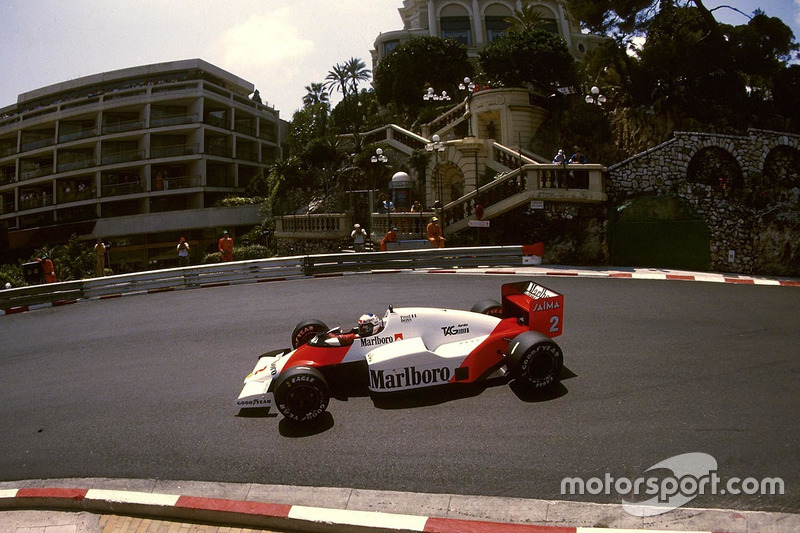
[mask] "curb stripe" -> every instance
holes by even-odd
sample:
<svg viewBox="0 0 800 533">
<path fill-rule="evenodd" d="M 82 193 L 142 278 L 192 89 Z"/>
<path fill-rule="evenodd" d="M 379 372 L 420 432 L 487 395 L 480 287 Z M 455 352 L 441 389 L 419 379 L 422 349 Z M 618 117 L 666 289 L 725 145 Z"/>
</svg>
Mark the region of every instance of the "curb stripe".
<svg viewBox="0 0 800 533">
<path fill-rule="evenodd" d="M 426 517 L 365 511 L 352 511 L 336 509 L 308 507 L 302 506 L 292 506 L 288 518 L 321 523 L 333 523 L 343 525 L 368 527 L 401 529 L 405 531 L 425 531 Z"/>
<path fill-rule="evenodd" d="M 270 517 L 285 518 L 289 517 L 292 506 L 290 505 L 266 503 L 249 501 L 240 501 L 187 496 L 180 496 L 174 506 L 185 509 L 233 513 L 252 515 L 258 515 L 264 517 Z"/>
<path fill-rule="evenodd" d="M 97 489 L 90 489 L 86 495 L 86 500 L 108 501 L 116 503 L 122 503 L 161 506 L 175 506 L 180 496 L 127 491 L 121 491 Z"/>
<path fill-rule="evenodd" d="M 427 533 L 575 533 L 577 528 L 571 527 L 547 526 L 519 524 L 488 522 L 456 519 L 451 519 L 431 517 L 427 521 L 424 531 Z"/>
<path fill-rule="evenodd" d="M 57 499 L 62 499 L 78 501 L 82 501 L 85 497 L 88 491 L 84 489 L 54 488 L 22 488 L 17 491 L 16 498 L 34 498 Z"/>
</svg>

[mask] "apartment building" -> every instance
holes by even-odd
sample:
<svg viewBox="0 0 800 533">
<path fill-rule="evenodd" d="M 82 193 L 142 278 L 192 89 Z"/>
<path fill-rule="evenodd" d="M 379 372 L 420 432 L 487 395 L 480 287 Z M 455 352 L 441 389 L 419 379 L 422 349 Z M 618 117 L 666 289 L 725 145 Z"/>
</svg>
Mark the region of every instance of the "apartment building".
<svg viewBox="0 0 800 533">
<path fill-rule="evenodd" d="M 373 68 L 387 54 L 399 44 L 415 37 L 428 36 L 456 39 L 467 47 L 468 55 L 472 58 L 477 58 L 480 51 L 510 26 L 508 20 L 516 11 L 521 11 L 524 6 L 531 5 L 540 16 L 543 28 L 561 36 L 575 59 L 581 61 L 587 51 L 609 38 L 599 35 L 583 33 L 567 12 L 566 0 L 403 0 L 403 7 L 398 9 L 403 23 L 403 29 L 382 33 L 376 38 L 372 52 Z"/>
<path fill-rule="evenodd" d="M 39 246 L 65 242 L 73 233 L 86 240 L 101 238 L 111 244 L 111 263 L 116 272 L 172 265 L 177 239 L 183 235 L 193 246 L 196 260 L 203 251 L 212 251 L 222 229 L 232 232 L 249 228 L 258 222 L 258 206 L 218 207 L 219 200 L 242 192 L 251 180 L 279 158 L 286 127 L 277 110 L 252 100 L 254 85 L 199 58 L 123 69 L 79 78 L 21 94 L 14 105 L 0 109 L 0 253 L 5 258 L 22 255 Z"/>
</svg>

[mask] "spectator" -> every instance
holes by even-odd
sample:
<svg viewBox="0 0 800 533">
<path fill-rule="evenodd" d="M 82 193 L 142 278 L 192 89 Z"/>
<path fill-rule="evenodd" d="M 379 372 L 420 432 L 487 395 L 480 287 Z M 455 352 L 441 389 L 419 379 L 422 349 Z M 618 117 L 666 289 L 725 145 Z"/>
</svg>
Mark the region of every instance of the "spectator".
<svg viewBox="0 0 800 533">
<path fill-rule="evenodd" d="M 180 241 L 177 246 L 178 266 L 188 266 L 190 263 L 189 253 L 190 251 L 190 247 L 188 243 L 184 237 L 180 237 Z"/>
<path fill-rule="evenodd" d="M 359 252 L 364 251 L 364 246 L 366 241 L 367 235 L 366 231 L 360 226 L 357 222 L 353 227 L 351 234 L 351 238 L 353 239 L 353 245 L 354 251 Z"/>
<path fill-rule="evenodd" d="M 585 156 L 580 148 L 576 146 L 575 149 L 575 153 L 570 157 L 569 162 L 571 164 L 586 164 L 587 160 Z"/>
<path fill-rule="evenodd" d="M 56 283 L 58 280 L 55 271 L 53 261 L 45 253 L 42 257 L 41 263 L 44 274 L 45 283 Z"/>
<path fill-rule="evenodd" d="M 219 240 L 218 244 L 218 248 L 221 254 L 221 260 L 224 262 L 228 262 L 233 261 L 233 255 L 234 241 L 230 236 L 227 230 L 223 231 L 223 236 Z"/>
<path fill-rule="evenodd" d="M 411 212 L 421 212 L 424 210 L 423 209 L 419 201 L 415 200 L 412 205 L 411 208 Z"/>
<path fill-rule="evenodd" d="M 442 234 L 442 230 L 438 223 L 438 217 L 432 217 L 430 222 L 427 226 L 427 238 L 432 244 L 434 248 L 444 248 L 444 244 L 445 240 Z"/>
<path fill-rule="evenodd" d="M 388 248 L 387 243 L 393 242 L 397 242 L 397 227 L 392 226 L 380 243 L 380 251 L 387 251 Z"/>
<path fill-rule="evenodd" d="M 384 214 L 385 213 L 391 213 L 395 212 L 395 207 L 392 201 L 388 198 L 384 197 L 382 204 Z"/>
<path fill-rule="evenodd" d="M 567 158 L 563 150 L 564 149 L 559 149 L 558 152 L 555 157 L 554 157 L 552 162 L 553 164 L 566 165 L 567 162 Z"/>
<path fill-rule="evenodd" d="M 99 237 L 93 249 L 96 256 L 96 264 L 95 273 L 98 278 L 104 276 L 105 264 L 105 259 L 106 247 L 102 240 Z"/>
</svg>

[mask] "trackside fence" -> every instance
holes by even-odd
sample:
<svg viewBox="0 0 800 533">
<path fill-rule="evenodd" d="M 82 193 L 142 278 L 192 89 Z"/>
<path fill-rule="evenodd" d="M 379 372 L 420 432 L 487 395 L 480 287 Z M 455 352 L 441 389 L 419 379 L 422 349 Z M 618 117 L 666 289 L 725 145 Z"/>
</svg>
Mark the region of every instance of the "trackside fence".
<svg viewBox="0 0 800 533">
<path fill-rule="evenodd" d="M 0 309 L 10 309 L 104 297 L 134 292 L 154 292 L 237 283 L 270 281 L 368 271 L 511 266 L 522 266 L 522 245 L 512 246 L 456 248 L 308 255 L 193 266 L 103 277 L 82 280 L 0 290 Z"/>
</svg>

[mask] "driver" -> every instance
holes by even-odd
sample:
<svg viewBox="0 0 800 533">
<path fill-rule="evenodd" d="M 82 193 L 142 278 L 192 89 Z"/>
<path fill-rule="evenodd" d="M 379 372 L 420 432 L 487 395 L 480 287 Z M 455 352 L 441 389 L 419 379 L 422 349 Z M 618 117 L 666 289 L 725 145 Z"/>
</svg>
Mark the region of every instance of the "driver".
<svg viewBox="0 0 800 533">
<path fill-rule="evenodd" d="M 340 346 L 348 346 L 352 344 L 356 338 L 366 337 L 374 335 L 381 331 L 383 327 L 383 322 L 377 315 L 370 313 L 365 313 L 358 320 L 357 326 L 347 333 L 336 334 L 325 342 L 329 344 L 335 344 L 327 341 L 337 341 Z"/>
</svg>

